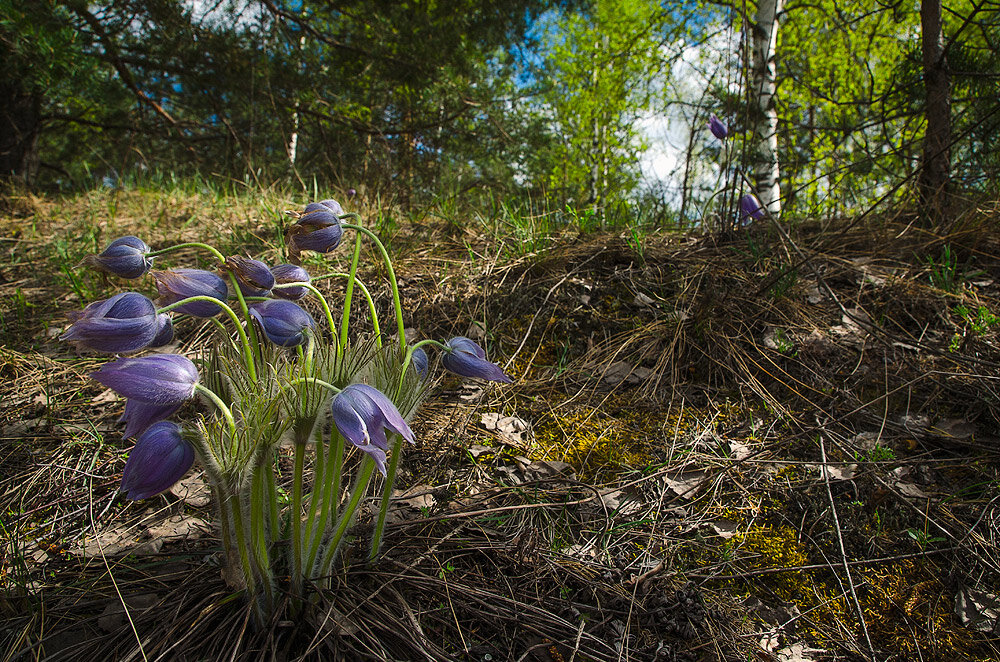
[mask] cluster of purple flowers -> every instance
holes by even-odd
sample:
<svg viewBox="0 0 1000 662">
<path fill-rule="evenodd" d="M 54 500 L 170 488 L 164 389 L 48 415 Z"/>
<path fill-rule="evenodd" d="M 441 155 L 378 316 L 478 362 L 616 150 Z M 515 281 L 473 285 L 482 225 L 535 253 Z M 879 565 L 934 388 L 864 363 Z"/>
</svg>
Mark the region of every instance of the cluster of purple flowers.
<svg viewBox="0 0 1000 662">
<path fill-rule="evenodd" d="M 741 225 L 746 225 L 756 220 L 759 220 L 764 217 L 765 211 L 756 196 L 751 193 L 747 193 L 740 198 L 739 203 L 739 216 Z M 723 140 L 728 137 L 729 131 L 727 125 L 714 114 L 711 114 L 708 123 L 709 130 L 718 140 Z"/>
<path fill-rule="evenodd" d="M 125 292 L 91 304 L 78 314 L 61 339 L 98 352 L 123 355 L 91 374 L 92 378 L 126 398 L 124 437 L 137 439 L 124 470 L 121 492 L 130 499 L 144 499 L 168 489 L 192 467 L 197 451 L 178 424 L 167 421 L 202 388 L 196 364 L 179 353 L 156 353 L 138 357 L 127 356 L 172 342 L 173 330 L 169 310 L 199 318 L 212 318 L 229 309 L 230 289 L 221 274 L 229 275 L 243 297 L 254 297 L 244 311 L 269 342 L 280 347 L 296 347 L 316 339 L 316 322 L 297 302 L 309 293 L 310 274 L 300 266 L 286 263 L 271 267 L 260 261 L 240 256 L 225 257 L 217 273 L 200 269 L 178 268 L 152 272 L 153 251 L 143 240 L 130 236 L 114 240 L 102 253 L 85 258 L 83 263 L 115 276 L 133 280 L 151 272 L 157 288 L 159 306 L 140 292 Z M 388 445 L 386 429 L 413 443 L 415 436 L 390 398 L 371 386 L 358 383 L 341 388 L 329 403 L 333 421 L 344 438 L 372 457 L 378 469 L 385 476 Z M 327 253 L 342 242 L 341 207 L 335 200 L 309 204 L 288 233 L 293 255 L 306 250 Z M 482 347 L 466 337 L 456 337 L 441 345 L 445 352 L 441 361 L 445 369 L 465 377 L 508 383 L 512 382 L 498 365 L 488 361 Z M 410 351 L 410 362 L 421 380 L 429 376 L 429 357 L 421 346 Z"/>
</svg>

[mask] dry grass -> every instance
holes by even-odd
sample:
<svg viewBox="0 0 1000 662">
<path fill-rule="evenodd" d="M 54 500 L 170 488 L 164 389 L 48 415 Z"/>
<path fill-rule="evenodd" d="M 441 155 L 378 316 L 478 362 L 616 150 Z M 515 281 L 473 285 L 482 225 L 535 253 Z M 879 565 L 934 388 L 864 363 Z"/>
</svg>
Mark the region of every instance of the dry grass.
<svg viewBox="0 0 1000 662">
<path fill-rule="evenodd" d="M 960 620 L 962 595 L 983 606 L 983 629 L 992 623 L 987 604 L 1000 578 L 998 494 L 1000 326 L 978 312 L 1000 314 L 1000 255 L 996 211 L 982 211 L 940 238 L 896 218 L 785 234 L 765 227 L 726 242 L 690 237 L 650 238 L 640 252 L 614 235 L 560 241 L 540 254 L 507 258 L 494 241 L 428 218 L 393 230 L 409 325 L 428 338 L 480 330 L 518 382 L 511 388 L 482 390 L 446 378 L 414 424 L 421 443 L 406 459 L 400 486 L 416 486 L 399 502 L 383 559 L 373 567 L 351 562 L 304 616 L 282 615 L 269 629 L 254 630 L 239 595 L 228 593 L 219 575 L 219 543 L 210 529 L 153 545 L 150 532 L 170 518 L 212 520 L 211 506 L 171 497 L 128 507 L 114 498 L 125 454 L 114 424 L 120 407 L 84 376 L 100 359 L 78 356 L 54 340 L 67 312 L 117 286 L 65 268 L 116 234 L 135 233 L 158 245 L 191 237 L 222 242 L 231 250 L 278 257 L 280 210 L 296 206 L 277 194 L 252 200 L 123 194 L 97 193 L 66 201 L 22 200 L 2 222 L 4 258 L 0 262 L 0 313 L 3 318 L 0 505 L 4 524 L 0 641 L 8 659 L 210 659 L 643 660 L 804 659 L 998 659 L 997 638 Z M 959 259 L 951 280 L 942 280 L 940 257 L 945 244 Z M 185 344 L 204 342 L 198 325 L 181 324 Z M 379 297 L 378 270 L 369 260 L 362 276 Z"/>
</svg>

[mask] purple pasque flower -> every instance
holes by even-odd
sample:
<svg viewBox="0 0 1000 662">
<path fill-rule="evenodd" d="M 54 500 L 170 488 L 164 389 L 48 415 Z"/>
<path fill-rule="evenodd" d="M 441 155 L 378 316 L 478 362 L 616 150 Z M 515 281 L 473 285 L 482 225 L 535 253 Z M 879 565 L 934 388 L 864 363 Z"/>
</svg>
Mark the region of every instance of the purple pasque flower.
<svg viewBox="0 0 1000 662">
<path fill-rule="evenodd" d="M 198 372 L 192 361 L 184 356 L 176 354 L 156 354 L 138 358 L 124 358 L 105 364 L 97 371 L 90 374 L 92 378 L 125 397 L 145 403 L 162 405 L 179 404 L 192 397 L 199 378 Z"/>
<path fill-rule="evenodd" d="M 249 296 L 265 296 L 269 293 L 275 282 L 275 278 L 266 264 L 258 260 L 237 256 L 228 256 L 223 267 L 234 274 L 242 292 Z"/>
<path fill-rule="evenodd" d="M 228 297 L 228 289 L 224 280 L 216 274 L 205 270 L 181 268 L 164 271 L 151 272 L 156 281 L 160 306 L 166 306 L 194 296 L 208 296 L 225 303 Z M 222 312 L 222 307 L 209 302 L 197 301 L 184 304 L 175 309 L 179 312 L 201 318 L 210 318 Z"/>
<path fill-rule="evenodd" d="M 102 253 L 85 257 L 81 264 L 90 266 L 100 271 L 128 279 L 138 278 L 147 273 L 152 265 L 152 259 L 146 256 L 153 250 L 145 242 L 134 236 L 125 236 L 113 240 Z"/>
<path fill-rule="evenodd" d="M 347 197 L 348 199 L 352 199 L 357 196 L 357 192 L 355 188 L 349 188 L 346 192 Z"/>
<path fill-rule="evenodd" d="M 123 434 L 124 438 L 133 438 L 146 430 L 150 425 L 168 418 L 178 411 L 182 403 L 160 404 L 147 403 L 132 399 L 126 401 L 123 415 L 119 418 L 119 422 L 124 422 L 126 426 Z"/>
<path fill-rule="evenodd" d="M 421 380 L 422 379 L 427 379 L 429 366 L 429 357 L 425 350 L 421 347 L 418 347 L 413 350 L 411 357 L 411 363 Z"/>
<path fill-rule="evenodd" d="M 442 356 L 441 361 L 446 369 L 461 376 L 505 383 L 511 383 L 512 379 L 506 375 L 499 366 L 486 360 L 484 350 L 476 343 L 467 337 L 454 337 L 444 344 L 451 350 Z"/>
<path fill-rule="evenodd" d="M 283 284 L 299 282 L 309 283 L 311 279 L 307 271 L 301 266 L 289 264 L 281 264 L 270 268 L 276 284 Z M 272 291 L 273 296 L 284 299 L 295 300 L 301 299 L 306 296 L 308 290 L 304 287 L 290 287 L 286 288 L 277 288 Z"/>
<path fill-rule="evenodd" d="M 332 251 L 338 247 L 343 237 L 343 229 L 337 213 L 344 213 L 336 201 L 328 200 L 321 203 L 314 203 L 307 205 L 306 210 L 299 218 L 297 222 L 289 228 L 288 232 L 293 254 L 297 254 L 303 250 L 311 250 L 322 253 L 326 253 Z"/>
<path fill-rule="evenodd" d="M 344 438 L 372 457 L 381 473 L 386 474 L 385 464 L 388 447 L 385 430 L 387 428 L 413 443 L 414 439 L 413 433 L 393 403 L 383 393 L 372 387 L 364 384 L 351 384 L 334 397 L 331 403 L 331 409 L 335 425 Z"/>
<path fill-rule="evenodd" d="M 157 318 L 163 321 L 156 336 L 148 346 L 151 348 L 161 347 L 170 344 L 174 338 L 174 329 L 171 317 L 165 314 L 161 314 Z"/>
<path fill-rule="evenodd" d="M 105 300 L 92 303 L 75 315 L 75 321 L 59 339 L 73 342 L 78 346 L 106 353 L 127 354 L 136 352 L 152 344 L 170 324 L 169 317 L 164 314 L 157 315 L 155 306 L 150 299 L 137 292 L 124 292 Z"/>
<path fill-rule="evenodd" d="M 249 314 L 259 325 L 270 342 L 280 346 L 291 347 L 304 343 L 315 328 L 315 322 L 309 313 L 293 302 L 281 299 L 270 299 L 248 305 Z"/>
<path fill-rule="evenodd" d="M 160 421 L 152 425 L 140 435 L 130 453 L 124 469 L 120 490 L 129 500 L 140 500 L 159 494 L 174 485 L 192 466 L 194 459 L 194 447 L 182 437 L 180 428 L 174 422 Z"/>
<path fill-rule="evenodd" d="M 708 124 L 711 132 L 714 136 L 720 140 L 725 139 L 728 135 L 728 129 L 725 123 L 723 123 L 714 113 L 710 117 Z"/>
<path fill-rule="evenodd" d="M 741 197 L 739 202 L 740 206 L 740 217 L 741 223 L 746 224 L 754 220 L 758 220 L 764 217 L 765 211 L 756 197 L 752 193 L 748 193 Z"/>
</svg>

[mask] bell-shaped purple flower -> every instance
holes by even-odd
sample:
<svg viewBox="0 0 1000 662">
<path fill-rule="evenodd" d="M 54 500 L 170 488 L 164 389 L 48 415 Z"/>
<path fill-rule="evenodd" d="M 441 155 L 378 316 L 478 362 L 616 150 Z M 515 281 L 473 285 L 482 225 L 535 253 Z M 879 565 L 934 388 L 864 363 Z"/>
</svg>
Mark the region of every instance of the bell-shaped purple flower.
<svg viewBox="0 0 1000 662">
<path fill-rule="evenodd" d="M 331 407 L 334 423 L 341 434 L 354 445 L 371 456 L 382 475 L 386 474 L 385 464 L 388 447 L 385 430 L 386 428 L 400 435 L 409 442 L 414 443 L 413 433 L 393 403 L 382 393 L 373 387 L 362 384 L 351 384 L 332 399 Z"/>
<path fill-rule="evenodd" d="M 301 266 L 289 264 L 281 264 L 270 268 L 276 284 L 285 284 L 299 282 L 309 283 L 311 279 L 307 271 Z M 306 296 L 308 290 L 304 287 L 286 287 L 272 289 L 272 295 L 283 299 L 296 300 L 301 299 Z"/>
<path fill-rule="evenodd" d="M 411 359 L 411 363 L 421 380 L 422 379 L 427 379 L 429 366 L 429 358 L 426 352 L 422 347 L 418 347 L 412 352 Z"/>
<path fill-rule="evenodd" d="M 134 236 L 123 236 L 111 242 L 101 254 L 86 256 L 80 264 L 90 266 L 103 272 L 129 279 L 138 278 L 148 272 L 152 265 L 152 259 L 146 256 L 151 252 L 151 248 L 142 240 Z"/>
<path fill-rule="evenodd" d="M 313 203 L 307 206 L 306 210 L 289 230 L 289 236 L 293 254 L 297 254 L 303 250 L 311 250 L 322 253 L 326 253 L 335 250 L 343 238 L 343 230 L 338 214 L 333 208 L 340 209 L 339 204 L 331 200 L 320 203 Z"/>
<path fill-rule="evenodd" d="M 237 256 L 226 257 L 224 268 L 233 273 L 236 277 L 241 289 L 245 295 L 254 296 L 265 296 L 269 293 L 275 282 L 275 278 L 266 264 L 258 260 Z"/>
<path fill-rule="evenodd" d="M 347 198 L 352 200 L 355 196 L 356 198 L 357 193 L 356 189 L 352 188 L 349 188 L 346 192 Z"/>
<path fill-rule="evenodd" d="M 746 224 L 754 220 L 758 220 L 764 217 L 765 211 L 756 197 L 752 193 L 748 193 L 741 197 L 739 202 L 740 206 L 740 217 L 741 223 Z"/>
<path fill-rule="evenodd" d="M 106 364 L 97 371 L 90 374 L 92 378 L 125 397 L 145 403 L 162 405 L 179 404 L 193 396 L 199 376 L 196 368 L 192 361 L 184 356 L 176 354 L 156 354 L 144 357 L 120 359 Z"/>
<path fill-rule="evenodd" d="M 711 132 L 714 136 L 720 140 L 725 139 L 728 135 L 728 129 L 725 123 L 723 123 L 714 113 L 710 117 L 708 124 Z"/>
<path fill-rule="evenodd" d="M 151 426 L 139 436 L 134 447 L 130 453 L 123 472 L 121 491 L 129 500 L 140 500 L 159 494 L 174 485 L 192 466 L 194 459 L 194 447 L 182 437 L 180 428 L 174 423 L 167 421 L 161 421 Z"/>
<path fill-rule="evenodd" d="M 142 433 L 154 423 L 167 419 L 179 410 L 182 403 L 162 404 L 153 404 L 131 399 L 126 401 L 123 414 L 118 422 L 124 422 L 126 426 L 123 436 L 127 438 L 133 438 Z"/>
<path fill-rule="evenodd" d="M 166 315 L 157 315 L 156 308 L 151 300 L 138 292 L 124 292 L 105 300 L 92 303 L 75 316 L 76 320 L 59 339 L 74 342 L 79 347 L 84 347 L 101 352 L 120 354 L 134 353 L 150 345 L 158 336 L 169 321 Z"/>
<path fill-rule="evenodd" d="M 506 375 L 499 366 L 486 360 L 484 350 L 476 343 L 467 337 L 455 337 L 444 344 L 451 350 L 442 356 L 441 361 L 444 367 L 448 370 L 462 376 L 506 383 L 511 383 L 512 379 Z"/>
<path fill-rule="evenodd" d="M 248 307 L 250 315 L 261 327 L 269 341 L 277 345 L 287 347 L 296 346 L 304 343 L 315 328 L 315 322 L 309 313 L 293 302 L 281 299 L 271 299 L 252 304 Z"/>
<path fill-rule="evenodd" d="M 156 280 L 160 306 L 166 306 L 194 296 L 208 296 L 225 303 L 228 297 L 228 289 L 224 280 L 216 274 L 205 270 L 195 269 L 179 268 L 165 271 L 155 271 L 151 273 Z M 213 317 L 222 311 L 221 307 L 210 302 L 197 301 L 184 304 L 174 310 L 196 317 L 203 318 Z"/>
</svg>

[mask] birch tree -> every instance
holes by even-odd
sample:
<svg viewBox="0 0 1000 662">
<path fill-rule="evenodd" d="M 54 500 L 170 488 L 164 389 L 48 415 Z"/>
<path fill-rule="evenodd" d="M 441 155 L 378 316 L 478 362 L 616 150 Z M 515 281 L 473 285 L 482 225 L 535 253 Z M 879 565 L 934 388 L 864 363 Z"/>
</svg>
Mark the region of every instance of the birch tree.
<svg viewBox="0 0 1000 662">
<path fill-rule="evenodd" d="M 779 15 L 782 10 L 783 0 L 759 0 L 756 16 L 751 25 L 751 65 L 752 79 L 751 98 L 756 110 L 754 125 L 754 141 L 757 147 L 754 156 L 753 173 L 758 196 L 763 206 L 774 216 L 779 216 L 781 209 L 779 179 L 778 139 L 777 126 L 778 120 L 775 102 L 776 78 L 775 55 L 779 22 Z"/>
</svg>

